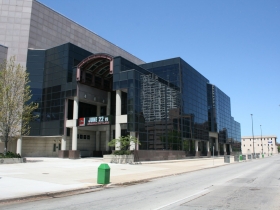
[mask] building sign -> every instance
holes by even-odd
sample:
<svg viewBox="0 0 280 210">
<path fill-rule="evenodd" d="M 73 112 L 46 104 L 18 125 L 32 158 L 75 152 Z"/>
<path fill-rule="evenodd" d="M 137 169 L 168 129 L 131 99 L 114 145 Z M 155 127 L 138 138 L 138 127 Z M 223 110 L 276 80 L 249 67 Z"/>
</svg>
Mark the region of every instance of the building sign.
<svg viewBox="0 0 280 210">
<path fill-rule="evenodd" d="M 270 140 L 269 142 L 268 140 L 268 144 L 273 144 L 272 140 Z"/>
<path fill-rule="evenodd" d="M 79 118 L 78 123 L 79 126 L 85 126 L 85 118 Z"/>
<path fill-rule="evenodd" d="M 79 118 L 78 121 L 78 126 L 86 126 L 103 125 L 109 125 L 111 123 L 110 120 L 110 116 L 97 116 L 95 117 L 91 117 Z"/>
</svg>

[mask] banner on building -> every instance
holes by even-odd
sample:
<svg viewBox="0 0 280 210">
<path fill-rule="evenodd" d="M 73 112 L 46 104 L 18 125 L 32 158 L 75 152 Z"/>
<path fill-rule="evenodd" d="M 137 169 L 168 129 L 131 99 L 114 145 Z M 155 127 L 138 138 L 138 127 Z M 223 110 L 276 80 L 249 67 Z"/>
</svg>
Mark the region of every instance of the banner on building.
<svg viewBox="0 0 280 210">
<path fill-rule="evenodd" d="M 88 126 L 103 125 L 107 125 L 111 124 L 111 116 L 98 116 L 94 117 L 90 117 L 80 118 L 78 120 L 78 126 Z"/>
</svg>

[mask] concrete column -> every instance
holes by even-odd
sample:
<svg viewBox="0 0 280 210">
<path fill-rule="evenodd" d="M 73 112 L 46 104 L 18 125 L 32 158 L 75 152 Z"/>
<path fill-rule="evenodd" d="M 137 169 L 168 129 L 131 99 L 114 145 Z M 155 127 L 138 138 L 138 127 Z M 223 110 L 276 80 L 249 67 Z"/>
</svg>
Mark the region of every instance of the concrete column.
<svg viewBox="0 0 280 210">
<path fill-rule="evenodd" d="M 139 150 L 139 145 L 137 143 L 136 146 L 135 150 Z M 139 133 L 137 133 L 137 137 L 136 135 L 138 142 L 140 141 L 139 138 Z"/>
<path fill-rule="evenodd" d="M 207 143 L 206 141 L 207 151 L 207 157 L 211 157 L 210 144 L 209 140 Z"/>
<path fill-rule="evenodd" d="M 136 150 L 136 144 L 134 142 L 130 142 L 130 150 Z M 135 137 L 136 137 L 136 132 L 130 132 L 130 136 Z"/>
<path fill-rule="evenodd" d="M 196 155 L 195 156 L 199 157 L 200 155 L 200 151 L 198 151 L 198 142 L 199 141 L 195 140 L 195 147 Z"/>
<path fill-rule="evenodd" d="M 60 145 L 61 143 L 61 148 L 58 152 L 58 157 L 61 158 L 75 158 L 75 155 L 72 154 L 76 154 L 76 156 L 78 156 L 78 152 L 80 151 L 74 150 L 75 151 L 70 150 L 71 155 L 69 157 L 69 147 L 67 151 L 66 149 L 66 135 L 62 135 L 61 138 L 61 140 L 59 140 Z M 73 135 L 73 132 L 72 133 Z"/>
<path fill-rule="evenodd" d="M 16 153 L 21 155 L 22 153 L 22 137 L 19 137 L 17 140 L 17 146 Z"/>
<path fill-rule="evenodd" d="M 121 114 L 121 90 L 116 90 L 116 116 L 120 116 Z"/>
<path fill-rule="evenodd" d="M 230 154 L 232 154 L 232 145 L 230 143 L 229 146 Z"/>
<path fill-rule="evenodd" d="M 72 130 L 72 150 L 77 150 L 77 132 L 78 134 L 77 129 L 78 131 L 77 127 L 73 127 Z"/>
<path fill-rule="evenodd" d="M 219 147 L 218 138 L 215 138 L 215 152 L 216 150 L 218 157 L 220 155 L 219 152 Z"/>
<path fill-rule="evenodd" d="M 195 140 L 195 150 L 197 153 L 198 149 L 198 142 L 199 141 Z"/>
<path fill-rule="evenodd" d="M 118 118 L 121 114 L 121 90 L 116 90 L 116 116 L 115 133 L 115 138 L 118 139 L 121 135 L 121 126 L 119 122 L 118 124 Z M 116 144 L 116 150 L 117 150 L 121 149 L 119 148 L 120 144 L 118 141 Z"/>
<path fill-rule="evenodd" d="M 66 150 L 66 135 L 62 135 L 61 144 L 61 150 Z"/>
<path fill-rule="evenodd" d="M 78 97 L 74 97 L 74 101 L 73 112 L 73 119 L 78 119 L 78 109 L 79 101 Z"/>
<path fill-rule="evenodd" d="M 115 126 L 115 138 L 118 139 L 121 135 L 121 127 L 120 123 L 116 123 Z M 120 147 L 119 149 L 120 145 L 120 142 L 116 142 L 115 149 L 116 150 L 120 150 Z"/>
<path fill-rule="evenodd" d="M 72 130 L 72 150 L 77 150 L 77 126 L 78 125 L 74 124 Z M 74 97 L 73 115 L 73 120 L 75 124 L 75 120 L 76 122 L 78 118 L 78 106 L 79 102 L 78 97 Z"/>
<path fill-rule="evenodd" d="M 219 139 L 215 138 L 215 147 L 217 148 L 215 148 L 218 153 L 219 151 L 219 145 L 218 140 Z"/>
</svg>

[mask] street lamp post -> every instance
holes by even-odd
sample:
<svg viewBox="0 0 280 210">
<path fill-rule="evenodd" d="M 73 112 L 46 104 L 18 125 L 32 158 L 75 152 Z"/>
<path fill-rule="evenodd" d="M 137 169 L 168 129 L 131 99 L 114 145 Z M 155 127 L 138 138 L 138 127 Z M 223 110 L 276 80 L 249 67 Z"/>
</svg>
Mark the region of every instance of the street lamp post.
<svg viewBox="0 0 280 210">
<path fill-rule="evenodd" d="M 252 124 L 252 128 L 253 142 L 253 157 L 255 160 L 255 153 L 254 142 L 254 138 L 253 125 L 253 114 L 251 114 Z"/>
<path fill-rule="evenodd" d="M 261 133 L 261 137 L 262 149 L 262 156 L 263 154 L 263 147 L 262 134 L 262 125 L 260 125 Z"/>
<path fill-rule="evenodd" d="M 268 145 L 268 157 L 269 155 L 269 143 Z"/>
</svg>

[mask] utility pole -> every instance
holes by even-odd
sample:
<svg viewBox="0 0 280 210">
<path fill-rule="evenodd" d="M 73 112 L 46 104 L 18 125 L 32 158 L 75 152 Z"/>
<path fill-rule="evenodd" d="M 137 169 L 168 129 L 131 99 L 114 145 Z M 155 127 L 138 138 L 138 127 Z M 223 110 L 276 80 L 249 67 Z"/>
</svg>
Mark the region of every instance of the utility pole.
<svg viewBox="0 0 280 210">
<path fill-rule="evenodd" d="M 261 133 L 261 137 L 262 149 L 262 156 L 263 154 L 263 146 L 262 133 L 262 125 L 260 125 Z"/>
<path fill-rule="evenodd" d="M 252 124 L 252 128 L 253 142 L 253 159 L 255 159 L 255 153 L 254 142 L 254 138 L 253 125 L 253 114 L 251 114 Z"/>
</svg>

